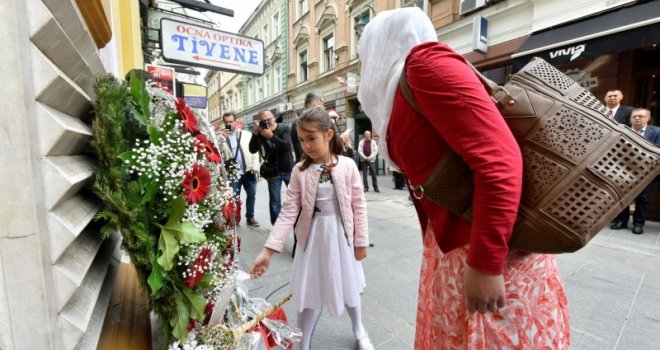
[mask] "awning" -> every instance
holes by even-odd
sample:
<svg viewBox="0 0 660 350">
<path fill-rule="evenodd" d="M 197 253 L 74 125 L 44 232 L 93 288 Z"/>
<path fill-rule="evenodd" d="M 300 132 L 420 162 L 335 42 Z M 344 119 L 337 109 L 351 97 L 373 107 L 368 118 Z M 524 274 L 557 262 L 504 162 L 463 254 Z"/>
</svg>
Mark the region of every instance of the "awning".
<svg viewBox="0 0 660 350">
<path fill-rule="evenodd" d="M 607 54 L 631 50 L 660 43 L 660 1 L 651 1 L 626 7 L 563 26 L 546 30 L 532 34 L 520 48 L 512 55 L 514 72 L 523 66 L 533 57 L 540 57 L 553 64 L 569 62 L 577 59 L 592 58 Z"/>
</svg>

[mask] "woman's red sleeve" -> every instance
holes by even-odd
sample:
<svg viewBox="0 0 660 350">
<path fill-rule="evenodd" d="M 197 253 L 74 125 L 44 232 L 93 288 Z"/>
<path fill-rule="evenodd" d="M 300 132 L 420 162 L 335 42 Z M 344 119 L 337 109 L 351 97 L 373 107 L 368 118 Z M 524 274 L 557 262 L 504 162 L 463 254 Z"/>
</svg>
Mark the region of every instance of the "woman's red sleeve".
<svg viewBox="0 0 660 350">
<path fill-rule="evenodd" d="M 479 271 L 488 274 L 502 274 L 503 264 L 508 254 L 508 241 L 511 235 L 520 201 L 522 184 L 522 160 L 520 150 L 512 134 L 491 98 L 463 57 L 444 45 L 435 43 L 417 49 L 408 57 L 406 75 L 415 99 L 423 114 L 447 143 L 472 169 L 474 178 L 473 221 L 470 234 L 468 264 Z"/>
</svg>

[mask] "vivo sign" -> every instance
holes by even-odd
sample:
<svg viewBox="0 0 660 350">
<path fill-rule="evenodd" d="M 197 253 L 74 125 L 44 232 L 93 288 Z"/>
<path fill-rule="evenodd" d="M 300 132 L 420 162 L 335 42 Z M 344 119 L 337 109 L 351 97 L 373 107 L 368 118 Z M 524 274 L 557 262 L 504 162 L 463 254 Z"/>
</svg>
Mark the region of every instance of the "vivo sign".
<svg viewBox="0 0 660 350">
<path fill-rule="evenodd" d="M 202 67 L 214 70 L 230 71 L 244 74 L 261 75 L 264 70 L 263 64 L 264 46 L 262 41 L 184 22 L 179 22 L 164 18 L 161 21 L 161 46 L 163 57 L 166 61 Z"/>
<path fill-rule="evenodd" d="M 553 59 L 560 57 L 566 56 L 570 56 L 569 62 L 570 61 L 572 61 L 577 58 L 584 52 L 586 48 L 586 44 L 583 44 L 579 45 L 562 49 L 549 52 L 550 58 Z"/>
</svg>

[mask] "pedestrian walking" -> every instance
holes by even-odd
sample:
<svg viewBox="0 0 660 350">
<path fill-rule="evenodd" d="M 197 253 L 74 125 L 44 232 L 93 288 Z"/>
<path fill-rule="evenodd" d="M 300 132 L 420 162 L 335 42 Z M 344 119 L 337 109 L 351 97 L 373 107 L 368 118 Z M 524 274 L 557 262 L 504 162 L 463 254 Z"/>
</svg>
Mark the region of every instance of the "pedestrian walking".
<svg viewBox="0 0 660 350">
<path fill-rule="evenodd" d="M 298 251 L 293 262 L 291 280 L 294 307 L 298 313 L 298 327 L 304 331 L 300 349 L 306 350 L 310 348 L 316 311 L 325 305 L 330 315 L 339 316 L 346 309 L 350 317 L 358 348 L 363 350 L 374 348 L 362 323 L 360 295 L 366 285 L 361 262 L 367 255 L 368 237 L 366 202 L 360 183 L 359 173 L 352 159 L 340 155 L 343 148 L 336 126 L 323 108 L 317 107 L 303 112 L 298 122 L 298 134 L 304 154 L 302 160 L 294 168 L 285 203 L 264 247 L 255 260 L 249 272 L 255 279 L 265 273 L 275 252 L 281 252 L 288 236 L 292 230 L 298 239 Z"/>
<path fill-rule="evenodd" d="M 413 201 L 422 227 L 424 249 L 419 289 L 415 349 L 479 349 L 496 347 L 528 349 L 569 349 L 570 343 L 567 301 L 554 255 L 526 253 L 509 249 L 508 244 L 517 214 L 522 189 L 522 159 L 520 150 L 512 134 L 495 105 L 463 56 L 437 40 L 436 32 L 428 16 L 416 7 L 380 12 L 366 27 L 358 43 L 361 83 L 357 97 L 379 136 L 379 153 L 405 175 L 412 187 L 424 183 L 444 153 L 451 149 L 471 168 L 474 184 L 472 222 L 464 220 L 421 195 Z M 420 111 L 410 106 L 399 87 L 402 71 Z"/>
<path fill-rule="evenodd" d="M 240 199 L 241 186 L 245 190 L 246 194 L 246 221 L 248 226 L 255 227 L 259 227 L 259 224 L 254 217 L 255 213 L 255 208 L 257 184 L 257 178 L 260 162 L 259 155 L 250 153 L 249 150 L 249 142 L 251 138 L 251 133 L 238 127 L 235 114 L 232 112 L 223 113 L 223 120 L 225 127 L 221 133 L 229 148 L 230 158 L 225 158 L 227 163 L 233 163 L 239 169 L 239 175 L 237 179 L 233 179 L 230 184 L 233 190 L 235 199 Z"/>
</svg>

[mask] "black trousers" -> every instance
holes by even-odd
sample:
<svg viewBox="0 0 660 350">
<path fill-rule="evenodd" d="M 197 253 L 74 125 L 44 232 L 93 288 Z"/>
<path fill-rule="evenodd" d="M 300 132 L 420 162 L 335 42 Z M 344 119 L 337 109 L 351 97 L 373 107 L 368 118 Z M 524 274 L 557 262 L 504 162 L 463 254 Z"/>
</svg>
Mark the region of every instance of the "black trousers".
<svg viewBox="0 0 660 350">
<path fill-rule="evenodd" d="M 372 183 L 375 190 L 378 190 L 377 178 L 376 169 L 376 163 L 374 162 L 368 163 L 370 162 L 364 161 L 360 164 L 362 164 L 363 176 L 363 181 L 364 189 L 367 190 L 369 189 L 368 181 L 367 176 L 368 176 L 368 172 L 371 172 Z"/>
<path fill-rule="evenodd" d="M 647 214 L 649 198 L 650 193 L 651 185 L 648 185 L 635 199 L 635 210 L 633 216 L 633 225 L 644 225 Z M 616 222 L 621 222 L 627 224 L 629 220 L 630 216 L 630 210 L 628 205 L 624 209 L 615 219 Z"/>
<path fill-rule="evenodd" d="M 396 171 L 391 172 L 393 173 L 395 189 L 404 189 L 405 183 L 405 179 L 403 174 Z"/>
</svg>

